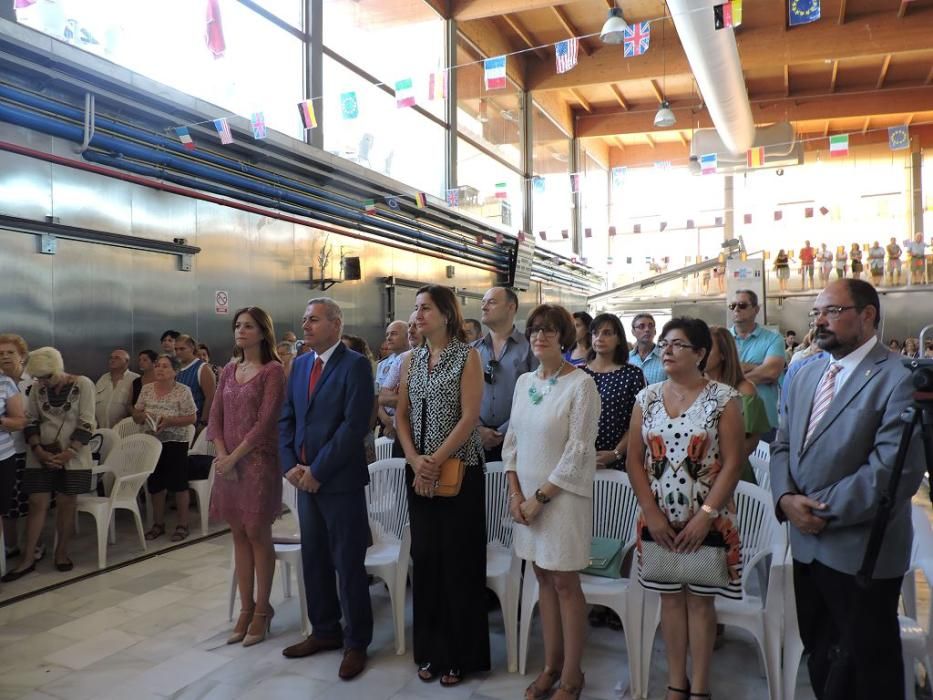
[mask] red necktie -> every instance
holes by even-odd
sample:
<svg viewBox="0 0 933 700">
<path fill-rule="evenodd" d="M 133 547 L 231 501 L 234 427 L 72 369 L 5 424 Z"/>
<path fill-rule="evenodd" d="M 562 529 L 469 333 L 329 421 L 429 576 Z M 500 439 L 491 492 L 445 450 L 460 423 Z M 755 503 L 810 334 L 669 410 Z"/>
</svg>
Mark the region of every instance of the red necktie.
<svg viewBox="0 0 933 700">
<path fill-rule="evenodd" d="M 324 364 L 321 358 L 317 357 L 315 361 L 309 378 L 308 391 L 308 395 L 309 401 L 313 393 L 322 373 Z M 303 464 L 307 464 L 307 460 L 304 445 L 302 445 L 301 452 L 301 460 Z"/>
<path fill-rule="evenodd" d="M 316 359 L 309 377 L 308 394 L 309 400 L 312 395 L 317 383 L 321 376 L 324 364 L 321 358 L 317 357 Z"/>
</svg>

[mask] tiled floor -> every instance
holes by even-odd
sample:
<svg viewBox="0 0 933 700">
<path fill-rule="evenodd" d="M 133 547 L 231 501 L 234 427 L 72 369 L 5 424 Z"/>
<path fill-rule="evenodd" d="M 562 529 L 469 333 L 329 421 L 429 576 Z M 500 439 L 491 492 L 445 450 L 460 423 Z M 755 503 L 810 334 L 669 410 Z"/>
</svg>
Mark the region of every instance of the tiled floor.
<svg viewBox="0 0 933 700">
<path fill-rule="evenodd" d="M 388 596 L 380 583 L 372 587 L 376 624 L 370 664 L 362 676 L 351 682 L 338 681 L 336 674 L 341 655 L 333 652 L 298 661 L 282 658 L 280 649 L 301 639 L 296 598 L 284 600 L 279 580 L 275 585 L 273 637 L 256 647 L 226 646 L 230 551 L 229 535 L 185 547 L 0 608 L 0 700 L 23 697 L 32 700 L 82 700 L 110 698 L 138 700 L 173 698 L 178 700 L 317 699 L 403 700 L 436 696 L 452 699 L 519 698 L 531 678 L 506 672 L 503 628 L 499 611 L 490 614 L 494 671 L 471 679 L 455 690 L 419 682 L 410 654 L 395 656 Z M 764 698 L 768 695 L 751 640 L 728 629 L 725 646 L 715 654 L 713 688 L 720 699 Z M 591 631 L 585 661 L 587 682 L 584 698 L 621 698 L 618 688 L 627 685 L 627 662 L 622 634 L 603 629 Z M 659 641 L 653 658 L 651 698 L 663 697 L 665 671 L 663 648 Z M 530 649 L 529 670 L 540 668 L 543 647 L 537 640 Z M 813 697 L 802 680 L 797 697 L 809 700 Z"/>
</svg>

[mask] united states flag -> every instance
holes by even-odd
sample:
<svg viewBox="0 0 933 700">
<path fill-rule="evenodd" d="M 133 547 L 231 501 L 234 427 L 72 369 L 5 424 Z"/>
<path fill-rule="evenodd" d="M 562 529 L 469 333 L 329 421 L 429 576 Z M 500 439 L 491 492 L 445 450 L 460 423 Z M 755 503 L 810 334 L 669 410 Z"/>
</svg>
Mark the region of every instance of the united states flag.
<svg viewBox="0 0 933 700">
<path fill-rule="evenodd" d="M 212 121 L 218 133 L 222 144 L 228 144 L 234 141 L 227 118 L 220 118 Z"/>
<path fill-rule="evenodd" d="M 632 57 L 644 54 L 648 51 L 650 43 L 650 35 L 651 31 L 650 22 L 645 21 L 626 26 L 623 31 L 624 57 Z"/>
<path fill-rule="evenodd" d="M 555 46 L 556 56 L 556 70 L 559 75 L 570 70 L 577 64 L 579 43 L 577 38 L 572 38 L 557 43 Z"/>
</svg>

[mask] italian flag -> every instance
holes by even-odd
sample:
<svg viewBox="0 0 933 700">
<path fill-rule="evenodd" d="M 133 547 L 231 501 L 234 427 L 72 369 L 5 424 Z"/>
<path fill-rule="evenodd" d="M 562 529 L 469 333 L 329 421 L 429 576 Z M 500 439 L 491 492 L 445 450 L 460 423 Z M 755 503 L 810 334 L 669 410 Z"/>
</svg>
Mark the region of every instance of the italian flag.
<svg viewBox="0 0 933 700">
<path fill-rule="evenodd" d="M 843 134 L 841 135 L 834 135 L 830 137 L 829 141 L 831 157 L 843 157 L 848 155 L 849 151 L 849 134 Z"/>
<path fill-rule="evenodd" d="M 397 106 L 399 108 L 409 107 L 414 106 L 416 102 L 413 85 L 411 78 L 407 78 L 396 82 L 395 87 Z"/>
</svg>

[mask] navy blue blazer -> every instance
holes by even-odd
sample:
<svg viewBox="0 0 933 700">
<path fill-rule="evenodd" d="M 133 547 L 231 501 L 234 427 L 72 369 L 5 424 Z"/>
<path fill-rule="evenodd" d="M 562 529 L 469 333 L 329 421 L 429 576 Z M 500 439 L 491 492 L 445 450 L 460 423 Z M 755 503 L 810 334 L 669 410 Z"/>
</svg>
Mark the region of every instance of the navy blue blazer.
<svg viewBox="0 0 933 700">
<path fill-rule="evenodd" d="M 312 396 L 308 396 L 309 377 L 317 356 L 314 352 L 294 358 L 279 423 L 279 448 L 283 475 L 299 463 L 302 445 L 313 476 L 322 483 L 319 493 L 343 492 L 361 488 L 370 482 L 364 443 L 370 424 L 374 400 L 374 388 L 371 364 L 365 357 L 348 349 L 340 342 L 326 364 Z"/>
</svg>

